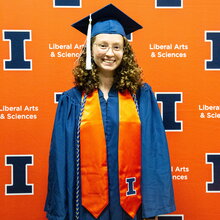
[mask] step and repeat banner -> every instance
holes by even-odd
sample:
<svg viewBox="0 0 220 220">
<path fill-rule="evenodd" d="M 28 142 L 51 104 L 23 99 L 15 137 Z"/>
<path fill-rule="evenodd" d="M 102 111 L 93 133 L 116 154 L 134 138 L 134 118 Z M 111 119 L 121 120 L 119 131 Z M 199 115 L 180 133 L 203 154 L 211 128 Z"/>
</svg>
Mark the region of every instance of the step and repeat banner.
<svg viewBox="0 0 220 220">
<path fill-rule="evenodd" d="M 144 80 L 152 86 L 159 106 L 166 130 L 169 145 L 176 202 L 177 208 L 176 212 L 160 216 L 158 220 L 193 220 L 220 219 L 220 210 L 219 206 L 220 194 L 220 95 L 219 91 L 220 79 L 220 2 L 216 0 L 141 0 L 137 1 L 131 0 L 124 1 L 108 0 L 50 0 L 46 1 L 40 0 L 0 1 L 0 4 L 0 114 L 0 216 L 1 220 L 45 220 L 44 206 L 47 188 L 48 162 L 49 147 L 55 112 L 60 94 L 73 86 L 72 70 L 80 53 L 85 41 L 85 36 L 71 27 L 71 24 L 110 3 L 114 4 L 144 27 L 130 36 L 130 40 L 136 55 L 137 60 L 144 72 Z"/>
</svg>

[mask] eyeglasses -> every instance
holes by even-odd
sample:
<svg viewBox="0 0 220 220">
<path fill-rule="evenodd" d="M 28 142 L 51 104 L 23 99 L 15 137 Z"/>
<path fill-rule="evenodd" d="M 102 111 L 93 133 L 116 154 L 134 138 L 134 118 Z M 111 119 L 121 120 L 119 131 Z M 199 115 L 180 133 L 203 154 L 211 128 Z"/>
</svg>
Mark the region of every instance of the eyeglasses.
<svg viewBox="0 0 220 220">
<path fill-rule="evenodd" d="M 107 44 L 102 43 L 98 44 L 94 43 L 94 45 L 96 45 L 100 51 L 106 52 L 111 48 L 113 52 L 119 52 L 123 51 L 123 47 L 122 46 L 117 44 L 112 46 L 110 46 Z"/>
</svg>

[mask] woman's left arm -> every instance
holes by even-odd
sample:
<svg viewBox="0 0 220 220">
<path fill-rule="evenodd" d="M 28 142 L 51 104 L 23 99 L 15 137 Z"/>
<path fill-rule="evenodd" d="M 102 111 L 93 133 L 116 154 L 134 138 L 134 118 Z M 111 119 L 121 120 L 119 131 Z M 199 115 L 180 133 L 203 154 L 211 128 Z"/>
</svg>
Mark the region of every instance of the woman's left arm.
<svg viewBox="0 0 220 220">
<path fill-rule="evenodd" d="M 143 218 L 148 218 L 152 216 L 157 216 L 163 214 L 169 213 L 175 211 L 175 206 L 173 190 L 169 154 L 165 132 L 160 112 L 158 106 L 157 101 L 149 85 L 145 84 L 140 90 L 139 107 L 139 111 L 141 120 L 142 128 L 142 194 L 142 214 Z"/>
</svg>

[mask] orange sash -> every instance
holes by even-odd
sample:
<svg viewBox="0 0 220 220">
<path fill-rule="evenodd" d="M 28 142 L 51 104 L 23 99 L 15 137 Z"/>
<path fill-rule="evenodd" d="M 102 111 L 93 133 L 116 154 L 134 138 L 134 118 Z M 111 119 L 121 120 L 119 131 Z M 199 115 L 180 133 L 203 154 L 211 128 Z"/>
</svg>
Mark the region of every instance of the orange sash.
<svg viewBox="0 0 220 220">
<path fill-rule="evenodd" d="M 80 132 L 80 153 L 81 175 L 81 183 L 82 205 L 97 219 L 108 204 L 108 180 L 107 153 L 106 142 L 102 117 L 101 109 L 99 101 L 98 91 L 96 89 L 92 95 L 87 97 L 81 121 Z M 133 219 L 141 203 L 140 181 L 141 175 L 141 137 L 140 133 L 141 131 L 140 122 L 136 107 L 131 95 L 128 91 L 123 94 L 119 93 L 119 136 L 118 151 L 120 202 L 123 209 L 124 209 Z"/>
</svg>

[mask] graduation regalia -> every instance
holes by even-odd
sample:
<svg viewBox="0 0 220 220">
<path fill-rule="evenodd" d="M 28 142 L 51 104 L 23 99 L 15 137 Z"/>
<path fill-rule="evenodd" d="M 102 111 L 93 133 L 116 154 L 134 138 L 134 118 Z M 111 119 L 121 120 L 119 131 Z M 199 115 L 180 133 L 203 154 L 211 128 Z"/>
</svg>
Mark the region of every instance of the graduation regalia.
<svg viewBox="0 0 220 220">
<path fill-rule="evenodd" d="M 142 204 L 133 220 L 139 220 L 145 218 L 175 211 L 175 208 L 169 158 L 166 138 L 163 125 L 157 103 L 151 88 L 148 84 L 144 84 L 138 91 L 137 96 L 140 120 L 141 120 L 142 152 L 141 182 Z M 60 98 L 57 110 L 52 137 L 49 164 L 49 172 L 48 193 L 45 208 L 48 220 L 74 220 L 74 215 L 76 184 L 76 146 L 77 126 L 80 110 L 80 105 L 82 94 L 77 88 L 72 88 L 71 90 L 64 92 Z M 118 174 L 118 126 L 119 120 L 118 111 L 118 93 L 113 87 L 109 93 L 109 97 L 106 102 L 101 91 L 99 89 L 99 97 L 106 139 L 109 187 L 109 204 L 97 219 L 102 220 L 129 220 L 133 219 L 121 208 L 119 201 Z M 80 204 L 80 219 L 85 220 L 95 220 L 95 218 Z"/>
<path fill-rule="evenodd" d="M 166 138 L 160 113 L 153 93 L 149 85 L 145 84 L 133 96 L 135 105 L 130 93 L 126 95 L 119 93 L 113 86 L 109 92 L 107 102 L 103 96 L 101 90 L 96 91 L 89 100 L 90 105 L 83 101 L 85 96 L 75 87 L 63 93 L 59 100 L 52 137 L 49 162 L 49 170 L 48 193 L 45 208 L 49 220 L 130 220 L 137 220 L 171 212 L 175 210 L 169 156 Z M 91 38 L 99 34 L 119 34 L 125 36 L 143 27 L 141 26 L 113 5 L 109 4 L 91 15 L 73 24 L 75 28 L 87 35 L 86 56 L 86 70 L 91 70 Z M 84 157 L 80 159 L 82 155 L 88 156 L 89 151 L 94 158 L 88 164 Z M 99 126 L 100 128 L 94 138 L 89 137 Z M 96 182 L 98 178 L 97 189 L 102 183 L 104 190 L 96 190 Z M 99 114 L 94 113 L 98 106 Z M 88 131 L 88 125 L 94 129 Z M 102 140 L 99 136 L 100 130 L 102 134 Z M 89 140 L 93 141 L 90 148 Z M 93 170 L 93 164 L 98 168 Z M 90 122 L 85 126 L 84 121 Z M 87 118 L 83 116 L 83 109 Z M 137 190 L 133 190 L 134 184 Z M 98 172 L 99 168 L 104 171 Z M 126 189 L 127 183 L 129 190 Z"/>
</svg>

